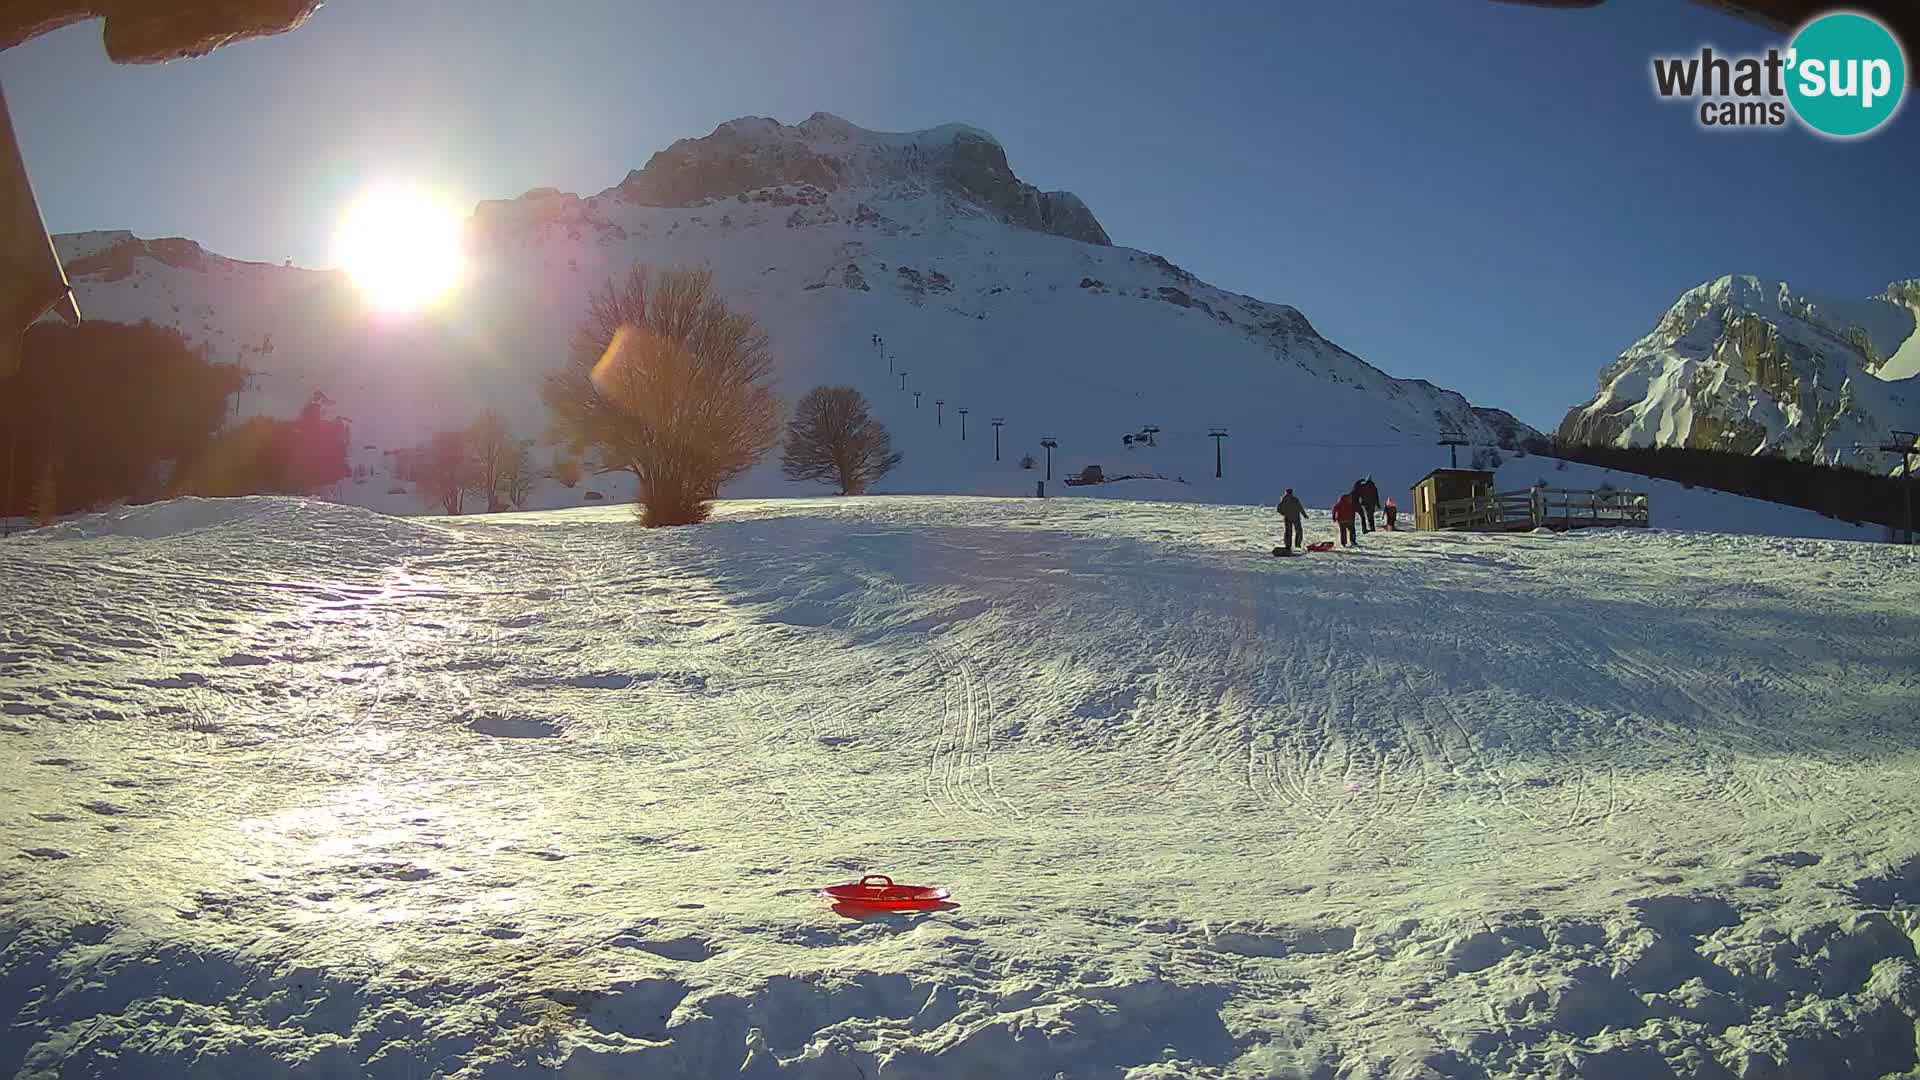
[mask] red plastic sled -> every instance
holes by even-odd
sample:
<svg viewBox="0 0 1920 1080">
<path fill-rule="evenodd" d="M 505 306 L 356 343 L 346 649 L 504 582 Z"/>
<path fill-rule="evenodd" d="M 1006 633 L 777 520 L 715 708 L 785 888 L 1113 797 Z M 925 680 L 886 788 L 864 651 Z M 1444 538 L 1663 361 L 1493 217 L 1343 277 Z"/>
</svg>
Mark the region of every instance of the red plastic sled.
<svg viewBox="0 0 1920 1080">
<path fill-rule="evenodd" d="M 947 900 L 951 892 L 943 887 L 911 885 L 898 885 L 885 875 L 872 874 L 862 878 L 859 882 L 828 887 L 822 891 L 837 902 L 875 907 L 905 908 L 934 906 Z"/>
<path fill-rule="evenodd" d="M 1334 546 L 1333 542 L 1317 542 L 1319 543 L 1308 544 L 1306 550 L 1312 552 L 1327 552 L 1332 550 Z"/>
</svg>

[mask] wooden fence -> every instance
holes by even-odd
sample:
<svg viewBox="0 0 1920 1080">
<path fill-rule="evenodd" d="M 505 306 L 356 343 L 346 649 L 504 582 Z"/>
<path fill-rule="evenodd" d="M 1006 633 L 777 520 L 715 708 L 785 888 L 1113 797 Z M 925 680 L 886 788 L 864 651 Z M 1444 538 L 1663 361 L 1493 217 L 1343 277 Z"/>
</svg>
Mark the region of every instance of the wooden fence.
<svg viewBox="0 0 1920 1080">
<path fill-rule="evenodd" d="M 1438 529 L 1493 531 L 1518 531 L 1544 527 L 1560 530 L 1601 526 L 1649 527 L 1650 513 L 1647 493 L 1626 491 L 1534 488 L 1438 502 L 1435 508 Z"/>
</svg>

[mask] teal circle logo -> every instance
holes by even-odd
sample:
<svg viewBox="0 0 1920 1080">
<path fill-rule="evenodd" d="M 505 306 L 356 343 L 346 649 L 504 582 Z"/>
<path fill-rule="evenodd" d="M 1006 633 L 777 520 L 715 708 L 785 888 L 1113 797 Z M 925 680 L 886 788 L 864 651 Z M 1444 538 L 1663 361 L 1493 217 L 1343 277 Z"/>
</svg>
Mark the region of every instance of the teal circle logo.
<svg viewBox="0 0 1920 1080">
<path fill-rule="evenodd" d="M 1787 96 L 1796 114 L 1811 128 L 1826 135 L 1845 138 L 1868 134 L 1891 118 L 1899 104 L 1907 82 L 1905 59 L 1899 43 L 1888 29 L 1872 17 L 1850 12 L 1836 12 L 1812 20 L 1795 35 L 1789 47 Z"/>
</svg>

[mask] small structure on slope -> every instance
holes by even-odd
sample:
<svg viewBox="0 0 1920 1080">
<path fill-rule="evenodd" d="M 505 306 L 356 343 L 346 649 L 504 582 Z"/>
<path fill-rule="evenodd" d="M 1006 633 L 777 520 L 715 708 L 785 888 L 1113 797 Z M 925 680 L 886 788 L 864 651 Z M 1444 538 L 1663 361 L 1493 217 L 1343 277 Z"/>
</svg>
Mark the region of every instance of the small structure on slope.
<svg viewBox="0 0 1920 1080">
<path fill-rule="evenodd" d="M 1438 511 L 1441 504 L 1484 497 L 1492 494 L 1494 473 L 1488 470 L 1445 468 L 1433 470 L 1413 486 L 1415 523 L 1417 529 L 1437 529 L 1455 527 L 1441 523 Z"/>
<path fill-rule="evenodd" d="M 1563 489 L 1540 486 L 1508 492 L 1493 491 L 1494 473 L 1488 470 L 1436 469 L 1413 486 L 1416 528 L 1425 529 L 1476 531 L 1527 531 L 1543 527 L 1561 531 L 1580 528 L 1609 526 L 1650 527 L 1650 502 L 1646 493 L 1609 489 Z"/>
</svg>

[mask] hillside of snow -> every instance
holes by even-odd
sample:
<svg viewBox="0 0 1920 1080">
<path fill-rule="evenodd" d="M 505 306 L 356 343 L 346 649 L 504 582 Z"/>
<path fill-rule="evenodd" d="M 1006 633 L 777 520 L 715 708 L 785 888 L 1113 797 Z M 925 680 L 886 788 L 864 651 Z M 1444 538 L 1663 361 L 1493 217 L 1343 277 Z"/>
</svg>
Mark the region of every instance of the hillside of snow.
<svg viewBox="0 0 1920 1080">
<path fill-rule="evenodd" d="M 1861 301 L 1828 300 L 1800 293 L 1783 282 L 1727 275 L 1687 291 L 1649 332 L 1602 372 L 1597 396 L 1570 411 L 1558 433 L 1565 440 L 1619 446 L 1679 446 L 1749 453 L 1771 452 L 1891 472 L 1899 458 L 1872 450 L 1896 431 L 1920 429 L 1920 280 L 1894 283 L 1880 296 Z"/>
<path fill-rule="evenodd" d="M 1483 446 L 1532 432 L 1511 417 L 1420 380 L 1392 378 L 1319 335 L 1300 310 L 1219 290 L 1154 254 L 1112 245 L 1091 211 L 1068 192 L 1042 192 L 1018 179 L 990 135 L 958 124 L 903 135 L 872 132 L 822 113 L 797 126 L 748 117 L 668 148 L 616 186 L 586 198 L 549 189 L 478 205 L 468 225 L 469 278 L 448 307 L 411 319 L 375 314 L 342 274 L 224 260 L 185 240 L 143 240 L 126 233 L 65 234 L 55 240 L 88 318 L 159 321 L 258 371 L 235 413 L 292 415 L 316 388 L 352 420 L 362 482 L 342 485 L 341 499 L 391 510 L 393 454 L 493 406 L 524 438 L 547 431 L 538 380 L 559 364 L 590 293 L 635 263 L 711 267 L 725 296 L 761 319 L 773 339 L 783 394 L 790 402 L 817 384 L 849 383 L 866 393 L 906 454 L 889 490 L 1013 495 L 1032 491 L 1037 475 L 1018 466 L 1046 435 L 1058 440 L 1054 477 L 1098 463 L 1109 473 L 1157 472 L 1201 501 L 1272 502 L 1279 484 L 1325 500 L 1371 470 L 1402 489 L 1435 464 L 1434 434 L 1451 427 Z M 731 497 L 816 493 L 784 482 L 773 460 L 726 491 Z M 1157 445 L 1128 452 L 1121 438 L 1153 424 Z M 1228 430 L 1222 481 L 1214 484 L 1214 428 Z M 1004 418 L 997 462 L 989 420 Z"/>
<path fill-rule="evenodd" d="M 1888 545 L 1632 530 L 1508 536 L 1374 532 L 1357 551 L 1274 560 L 1271 509 L 1114 501 L 899 497 L 725 502 L 707 527 L 642 531 L 624 508 L 423 520 L 298 499 L 182 500 L 96 515 L 0 542 L 0 825 L 0 1073 L 41 1078 L 976 1077 L 1912 1077 L 1919 1010 L 1920 562 Z M 834 910 L 815 890 L 873 872 L 954 889 L 949 909 L 875 918 Z"/>
</svg>

